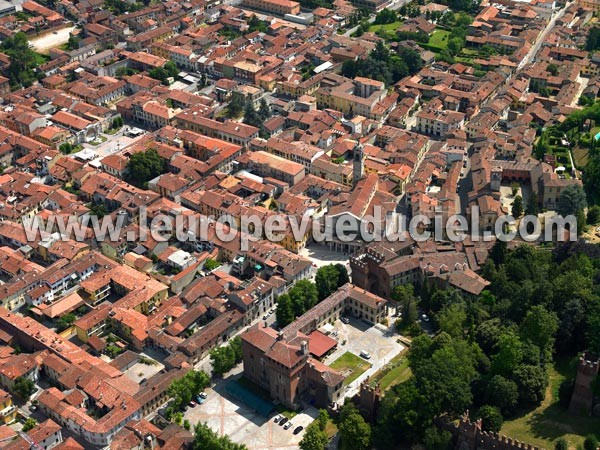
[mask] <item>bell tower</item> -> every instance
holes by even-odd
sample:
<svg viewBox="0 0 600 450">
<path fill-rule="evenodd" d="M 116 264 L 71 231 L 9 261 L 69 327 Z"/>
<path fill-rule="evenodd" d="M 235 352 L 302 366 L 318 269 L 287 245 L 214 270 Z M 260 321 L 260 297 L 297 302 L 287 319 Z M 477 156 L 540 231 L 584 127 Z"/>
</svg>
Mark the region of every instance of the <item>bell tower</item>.
<svg viewBox="0 0 600 450">
<path fill-rule="evenodd" d="M 353 185 L 355 186 L 362 178 L 364 174 L 364 158 L 365 160 L 364 151 L 364 146 L 357 141 L 357 142 L 353 149 Z"/>
</svg>

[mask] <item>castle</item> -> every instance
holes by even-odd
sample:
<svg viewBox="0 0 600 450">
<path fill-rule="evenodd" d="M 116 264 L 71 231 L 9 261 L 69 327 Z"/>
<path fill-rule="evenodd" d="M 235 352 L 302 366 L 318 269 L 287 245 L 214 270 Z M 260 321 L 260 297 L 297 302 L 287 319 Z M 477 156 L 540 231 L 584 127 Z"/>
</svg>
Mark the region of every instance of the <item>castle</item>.
<svg viewBox="0 0 600 450">
<path fill-rule="evenodd" d="M 457 439 L 456 450 L 544 450 L 539 448 L 499 434 L 490 432 L 482 431 L 482 424 L 481 419 L 471 423 L 469 416 L 468 410 L 461 419 L 458 425 L 448 424 L 450 431 L 457 435 Z"/>
</svg>

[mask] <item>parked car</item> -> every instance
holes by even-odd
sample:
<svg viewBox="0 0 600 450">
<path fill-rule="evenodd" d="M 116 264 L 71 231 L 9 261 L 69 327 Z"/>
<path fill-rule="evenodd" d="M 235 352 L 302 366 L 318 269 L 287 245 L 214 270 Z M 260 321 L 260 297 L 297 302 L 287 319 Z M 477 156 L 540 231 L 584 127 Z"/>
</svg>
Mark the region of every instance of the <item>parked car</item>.
<svg viewBox="0 0 600 450">
<path fill-rule="evenodd" d="M 208 395 L 204 392 L 201 392 L 199 395 L 199 397 L 204 398 L 202 399 L 207 399 Z"/>
<path fill-rule="evenodd" d="M 288 422 L 288 419 L 284 417 L 279 421 L 279 425 L 282 426 L 287 422 Z"/>
<path fill-rule="evenodd" d="M 429 318 L 426 314 L 422 314 L 421 319 L 425 322 L 429 322 L 430 319 Z"/>
<path fill-rule="evenodd" d="M 293 426 L 292 422 L 290 421 L 289 421 L 282 427 L 286 430 L 287 430 Z"/>
<path fill-rule="evenodd" d="M 293 434 L 296 435 L 300 433 L 304 428 L 303 426 L 299 426 L 294 429 Z"/>
<path fill-rule="evenodd" d="M 275 415 L 274 421 L 273 419 L 274 423 L 278 423 L 282 418 L 283 420 L 283 416 L 281 415 L 277 415 L 276 417 Z"/>
<path fill-rule="evenodd" d="M 198 404 L 203 404 L 205 402 L 205 398 L 204 398 L 199 395 L 195 397 L 197 398 L 195 399 Z"/>
<path fill-rule="evenodd" d="M 348 324 L 350 321 L 348 317 L 342 317 L 341 319 L 343 323 Z"/>
<path fill-rule="evenodd" d="M 365 359 L 369 359 L 371 358 L 371 354 L 367 351 L 363 350 L 360 352 L 360 356 Z"/>
<path fill-rule="evenodd" d="M 188 405 L 191 409 L 192 408 L 196 406 L 196 404 L 193 400 L 189 402 Z"/>
</svg>

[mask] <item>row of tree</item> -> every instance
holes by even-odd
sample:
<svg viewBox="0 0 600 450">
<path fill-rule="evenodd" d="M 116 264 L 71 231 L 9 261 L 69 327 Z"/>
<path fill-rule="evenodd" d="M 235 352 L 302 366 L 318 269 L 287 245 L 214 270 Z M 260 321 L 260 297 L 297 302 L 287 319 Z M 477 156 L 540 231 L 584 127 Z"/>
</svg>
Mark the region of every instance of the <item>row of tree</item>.
<svg viewBox="0 0 600 450">
<path fill-rule="evenodd" d="M 230 370 L 242 361 L 242 345 L 240 336 L 237 336 L 230 340 L 227 345 L 226 345 L 210 350 L 210 357 L 212 365 L 213 374 L 218 376 L 222 375 Z"/>
<path fill-rule="evenodd" d="M 334 292 L 341 286 L 349 281 L 348 273 L 345 267 L 341 264 L 322 266 L 317 272 L 314 283 L 308 280 L 300 280 L 285 294 L 280 295 L 277 299 L 277 307 L 276 314 L 277 322 L 279 327 L 284 327 L 300 316 Z"/>
<path fill-rule="evenodd" d="M 175 413 L 180 411 L 201 392 L 209 386 L 210 382 L 210 378 L 206 372 L 202 371 L 191 370 L 183 377 L 172 382 L 168 389 L 167 393 L 172 400 L 166 412 L 166 417 L 171 417 Z"/>
</svg>

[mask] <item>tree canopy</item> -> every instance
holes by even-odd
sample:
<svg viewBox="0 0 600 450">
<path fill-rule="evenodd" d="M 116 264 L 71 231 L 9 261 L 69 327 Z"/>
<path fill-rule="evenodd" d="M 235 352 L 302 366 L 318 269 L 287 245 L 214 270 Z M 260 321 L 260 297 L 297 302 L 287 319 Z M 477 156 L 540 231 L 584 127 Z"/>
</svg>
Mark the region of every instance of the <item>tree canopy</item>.
<svg viewBox="0 0 600 450">
<path fill-rule="evenodd" d="M 29 87 L 37 78 L 35 71 L 38 65 L 38 55 L 29 47 L 29 43 L 26 35 L 22 32 L 18 32 L 4 39 L 0 47 L 3 52 L 10 57 L 10 64 L 8 68 L 7 73 L 11 86 L 15 88 L 24 87 Z M 40 76 L 45 75 L 40 72 Z"/>
<path fill-rule="evenodd" d="M 125 178 L 129 183 L 142 188 L 146 188 L 149 181 L 166 172 L 166 163 L 164 159 L 160 157 L 156 149 L 151 148 L 146 151 L 135 153 L 131 156 L 128 162 Z"/>
</svg>

